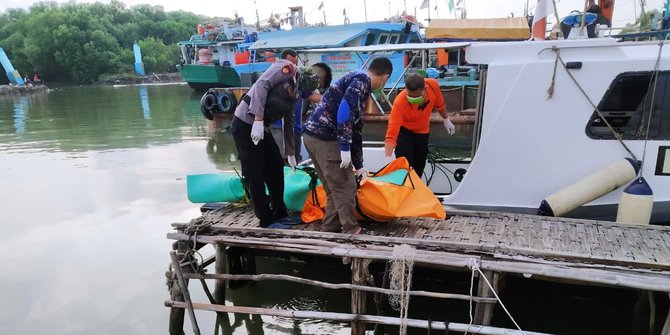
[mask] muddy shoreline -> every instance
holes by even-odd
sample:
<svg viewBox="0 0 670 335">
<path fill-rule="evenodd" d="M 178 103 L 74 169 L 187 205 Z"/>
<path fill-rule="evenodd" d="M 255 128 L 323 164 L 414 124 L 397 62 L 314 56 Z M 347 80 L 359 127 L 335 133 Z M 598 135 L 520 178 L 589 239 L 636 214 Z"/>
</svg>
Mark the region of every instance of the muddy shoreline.
<svg viewBox="0 0 670 335">
<path fill-rule="evenodd" d="M 181 77 L 180 73 L 176 72 L 174 73 L 162 73 L 158 74 L 152 73 L 145 76 L 130 76 L 122 78 L 118 78 L 113 80 L 103 81 L 99 81 L 94 84 L 97 85 L 128 85 L 132 84 L 165 83 L 180 82 L 184 82 L 183 78 Z"/>
<path fill-rule="evenodd" d="M 43 85 L 36 85 L 30 84 L 18 85 L 11 84 L 7 85 L 0 85 L 0 96 L 7 95 L 18 95 L 34 93 L 43 92 L 48 92 L 51 90 L 47 86 Z"/>
</svg>

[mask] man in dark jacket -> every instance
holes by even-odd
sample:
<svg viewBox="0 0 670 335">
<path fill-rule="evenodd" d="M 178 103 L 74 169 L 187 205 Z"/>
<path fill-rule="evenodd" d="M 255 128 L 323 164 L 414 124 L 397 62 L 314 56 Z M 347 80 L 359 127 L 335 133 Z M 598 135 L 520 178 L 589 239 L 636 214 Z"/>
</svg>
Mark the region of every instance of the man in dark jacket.
<svg viewBox="0 0 670 335">
<path fill-rule="evenodd" d="M 335 232 L 341 229 L 344 233 L 359 234 L 361 230 L 354 216 L 356 189 L 355 176 L 367 177 L 368 170 L 363 166 L 362 143 L 362 116 L 371 93 L 382 90 L 392 71 L 392 65 L 388 58 L 375 58 L 370 64 L 366 72 L 359 70 L 352 71 L 332 84 L 315 110 L 304 124 L 304 142 L 326 192 L 327 198 L 326 212 L 322 222 L 323 230 Z M 351 168 L 352 162 L 356 172 Z"/>
<path fill-rule="evenodd" d="M 280 223 L 287 217 L 286 205 L 283 200 L 284 186 L 283 159 L 278 146 L 273 139 L 268 127 L 278 119 L 284 118 L 284 151 L 290 166 L 294 168 L 296 164 L 295 156 L 293 124 L 293 110 L 297 94 L 296 85 L 296 77 L 298 57 L 294 50 L 288 49 L 282 52 L 282 58 L 271 65 L 252 86 L 236 109 L 234 118 L 231 125 L 231 130 L 239 155 L 243 175 L 247 184 L 255 214 L 260 220 L 261 227 L 280 228 L 287 228 Z M 280 96 L 278 102 L 268 101 L 268 97 L 276 97 Z M 280 103 L 287 108 L 277 108 Z M 266 195 L 266 187 L 270 194 Z M 285 109 L 291 109 L 287 114 Z"/>
</svg>

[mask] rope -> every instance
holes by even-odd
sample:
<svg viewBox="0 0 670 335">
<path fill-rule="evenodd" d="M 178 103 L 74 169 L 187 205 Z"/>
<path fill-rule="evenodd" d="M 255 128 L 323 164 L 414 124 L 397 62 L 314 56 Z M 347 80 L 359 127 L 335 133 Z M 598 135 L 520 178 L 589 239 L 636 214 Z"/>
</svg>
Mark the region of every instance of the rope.
<svg viewBox="0 0 670 335">
<path fill-rule="evenodd" d="M 197 235 L 210 229 L 213 224 L 212 220 L 207 220 L 208 213 L 204 213 L 202 217 L 191 221 L 188 226 L 184 229 L 184 233 L 189 234 L 189 240 L 192 240 L 192 248 L 186 251 L 180 263 L 180 264 L 185 262 L 189 264 L 194 273 L 205 274 L 204 267 L 203 269 L 204 258 L 200 252 L 196 249 L 197 241 Z M 204 279 L 200 279 L 200 282 L 207 297 L 211 304 L 215 304 L 215 300 Z M 200 261 L 195 257 L 199 257 Z"/>
<path fill-rule="evenodd" d="M 560 54 L 560 49 L 553 45 L 552 49 L 556 54 L 557 59 L 562 65 L 566 72 L 572 80 L 583 95 L 591 105 L 599 116 L 610 130 L 614 136 L 628 153 L 634 161 L 638 161 L 636 156 L 622 140 L 622 135 L 617 132 L 611 125 L 604 116 L 579 83 L 570 71 L 568 70 L 566 65 Z"/>
<path fill-rule="evenodd" d="M 552 77 L 551 84 L 547 91 L 548 95 L 548 98 L 546 99 L 550 99 L 554 96 L 553 95 L 555 88 L 556 77 L 557 71 L 558 61 L 558 57 L 557 57 L 554 64 L 553 74 Z M 560 51 L 561 50 L 557 50 L 556 52 L 558 56 L 558 54 Z"/>
<path fill-rule="evenodd" d="M 470 291 L 470 323 L 467 328 L 465 334 L 468 334 L 468 332 L 473 323 L 472 304 L 473 291 L 474 281 L 475 272 L 478 272 L 480 276 L 484 281 L 494 295 L 497 301 L 513 323 L 520 332 L 525 335 L 525 333 L 517 323 L 499 297 L 497 293 L 482 271 L 481 271 L 479 263 L 473 258 L 470 261 L 469 267 L 470 266 L 472 270 L 471 284 Z"/>
<path fill-rule="evenodd" d="M 645 162 L 646 156 L 646 152 L 649 135 L 649 131 L 655 104 L 655 97 L 657 86 L 657 82 L 662 50 L 664 44 L 664 40 L 660 40 L 658 53 L 654 69 L 652 76 L 652 80 L 649 81 L 651 86 L 653 81 L 652 95 L 650 107 L 645 134 L 645 141 L 644 143 L 642 160 L 640 166 L 640 181 L 643 176 L 643 167 Z"/>
<path fill-rule="evenodd" d="M 408 308 L 410 296 L 409 294 L 411 283 L 414 261 L 416 254 L 416 249 L 406 244 L 393 246 L 393 257 L 391 261 L 389 275 L 390 283 L 389 288 L 395 292 L 389 296 L 389 302 L 394 309 L 400 311 L 400 318 L 399 335 L 405 335 L 407 331 Z"/>
<path fill-rule="evenodd" d="M 470 267 L 472 271 L 471 274 L 470 289 L 469 293 L 470 297 L 469 304 L 469 322 L 468 327 L 465 332 L 464 334 L 467 335 L 470 329 L 470 328 L 473 324 L 473 292 L 474 284 L 475 270 L 478 266 L 477 261 L 476 263 L 475 259 L 471 259 L 470 263 Z"/>
<path fill-rule="evenodd" d="M 431 173 L 429 177 L 426 169 L 423 176 L 426 182 L 426 185 L 430 185 L 437 171 L 441 172 L 446 178 L 449 184 L 450 190 L 448 193 L 453 193 L 453 185 L 449 176 L 448 171 L 453 177 L 454 172 L 440 164 L 441 161 L 447 158 L 446 156 L 442 155 L 438 148 L 434 144 L 429 144 L 428 147 L 427 161 L 431 169 Z"/>
</svg>

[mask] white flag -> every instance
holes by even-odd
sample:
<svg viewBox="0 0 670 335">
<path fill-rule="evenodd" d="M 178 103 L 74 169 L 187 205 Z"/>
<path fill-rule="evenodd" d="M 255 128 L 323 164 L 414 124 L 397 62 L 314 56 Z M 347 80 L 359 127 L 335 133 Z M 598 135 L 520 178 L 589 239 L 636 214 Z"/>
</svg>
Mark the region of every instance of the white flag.
<svg viewBox="0 0 670 335">
<path fill-rule="evenodd" d="M 429 7 L 429 0 L 423 0 L 422 5 L 421 3 L 420 9 L 424 9 Z"/>
</svg>

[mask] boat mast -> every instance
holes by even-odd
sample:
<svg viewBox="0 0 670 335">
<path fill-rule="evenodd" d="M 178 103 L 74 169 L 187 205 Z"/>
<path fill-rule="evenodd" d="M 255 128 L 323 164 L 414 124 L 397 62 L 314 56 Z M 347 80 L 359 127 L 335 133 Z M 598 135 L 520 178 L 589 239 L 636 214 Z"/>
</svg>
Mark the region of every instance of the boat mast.
<svg viewBox="0 0 670 335">
<path fill-rule="evenodd" d="M 556 4 L 556 0 L 552 0 L 552 4 L 554 9 L 555 19 L 556 17 L 556 22 L 559 23 L 561 22 L 558 12 Z"/>
<path fill-rule="evenodd" d="M 256 0 L 254 0 L 255 11 L 256 13 L 257 20 L 256 24 L 256 28 L 260 31 L 260 22 Z"/>
</svg>

